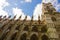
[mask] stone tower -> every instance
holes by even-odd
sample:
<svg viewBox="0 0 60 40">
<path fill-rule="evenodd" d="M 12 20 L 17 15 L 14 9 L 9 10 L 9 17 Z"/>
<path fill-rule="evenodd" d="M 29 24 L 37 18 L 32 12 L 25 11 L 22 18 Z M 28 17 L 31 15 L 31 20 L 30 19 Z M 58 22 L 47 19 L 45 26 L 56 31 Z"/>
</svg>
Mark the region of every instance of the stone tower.
<svg viewBox="0 0 60 40">
<path fill-rule="evenodd" d="M 25 20 L 27 19 L 27 15 L 24 20 L 19 20 L 21 19 L 21 15 L 17 20 L 13 20 L 17 17 L 15 16 L 11 19 L 10 20 L 10 16 L 7 18 L 3 17 L 5 18 L 1 18 L 0 16 L 0 40 L 60 40 L 60 13 L 58 12 L 56 12 L 56 11 L 52 4 L 50 3 L 43 3 L 42 6 L 42 12 L 43 12 L 41 16 L 42 16 L 42 20 L 40 20 L 40 16 L 38 16 L 38 20 L 33 20 L 34 17 L 32 16 L 31 20 Z"/>
<path fill-rule="evenodd" d="M 47 31 L 49 35 L 48 35 L 51 40 L 53 39 L 54 40 L 59 40 L 60 38 L 60 25 L 59 27 L 60 23 L 60 13 L 56 11 L 56 10 L 51 3 L 43 3 L 42 6 L 43 6 L 42 9 L 43 12 L 42 19 L 45 20 L 47 25 L 48 31 Z M 45 18 L 44 19 L 44 17 L 45 17 Z M 58 35 L 59 35 L 59 36 L 58 37 Z"/>
</svg>

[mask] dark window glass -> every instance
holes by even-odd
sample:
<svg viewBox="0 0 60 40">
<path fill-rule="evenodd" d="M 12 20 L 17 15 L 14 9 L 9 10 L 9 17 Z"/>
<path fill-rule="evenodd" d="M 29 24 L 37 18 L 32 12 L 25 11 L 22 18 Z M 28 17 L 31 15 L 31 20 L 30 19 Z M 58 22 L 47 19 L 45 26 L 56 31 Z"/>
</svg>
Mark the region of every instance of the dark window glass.
<svg viewBox="0 0 60 40">
<path fill-rule="evenodd" d="M 55 17 L 51 17 L 52 22 L 53 21 L 56 21 L 56 18 Z"/>
<path fill-rule="evenodd" d="M 41 29 L 42 34 L 43 33 L 47 32 L 47 27 L 45 26 L 44 25 Z"/>
<path fill-rule="evenodd" d="M 23 35 L 22 34 L 20 40 L 27 40 L 27 36 L 25 32 Z"/>
<path fill-rule="evenodd" d="M 44 35 L 42 36 L 42 40 L 49 40 L 48 36 Z"/>
<path fill-rule="evenodd" d="M 38 32 L 38 29 L 35 25 L 32 29 L 32 31 L 37 32 Z"/>
<path fill-rule="evenodd" d="M 30 38 L 30 40 L 38 40 L 38 38 L 34 33 Z"/>
</svg>

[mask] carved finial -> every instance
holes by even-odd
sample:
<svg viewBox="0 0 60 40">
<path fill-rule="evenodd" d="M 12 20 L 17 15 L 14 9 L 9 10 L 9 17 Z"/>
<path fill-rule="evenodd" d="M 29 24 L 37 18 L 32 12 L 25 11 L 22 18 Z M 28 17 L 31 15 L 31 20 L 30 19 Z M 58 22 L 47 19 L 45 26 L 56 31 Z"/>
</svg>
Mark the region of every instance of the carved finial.
<svg viewBox="0 0 60 40">
<path fill-rule="evenodd" d="M 16 14 L 13 18 L 14 20 L 16 18 Z"/>
<path fill-rule="evenodd" d="M 0 17 L 1 18 L 2 18 L 2 14 Z"/>
<path fill-rule="evenodd" d="M 19 20 L 22 16 L 22 15 L 19 17 Z"/>
<path fill-rule="evenodd" d="M 2 18 L 6 18 L 6 14 L 5 16 Z"/>
<path fill-rule="evenodd" d="M 26 15 L 24 21 L 26 21 L 27 17 Z"/>
<path fill-rule="evenodd" d="M 33 20 L 33 14 L 31 20 L 32 22 Z"/>
<path fill-rule="evenodd" d="M 10 18 L 11 18 L 11 14 L 10 16 L 7 17 Z"/>
<path fill-rule="evenodd" d="M 40 25 L 41 20 L 40 22 L 40 16 L 38 14 L 38 22 Z"/>
</svg>

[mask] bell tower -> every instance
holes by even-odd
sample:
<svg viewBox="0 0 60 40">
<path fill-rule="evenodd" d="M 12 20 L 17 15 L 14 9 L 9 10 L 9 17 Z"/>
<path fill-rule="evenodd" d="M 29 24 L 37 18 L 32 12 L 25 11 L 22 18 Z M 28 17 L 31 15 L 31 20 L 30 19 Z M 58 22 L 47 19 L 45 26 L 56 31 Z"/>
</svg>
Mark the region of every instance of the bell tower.
<svg viewBox="0 0 60 40">
<path fill-rule="evenodd" d="M 43 2 L 42 7 L 43 14 L 47 12 L 51 12 L 52 14 L 52 12 L 56 12 L 56 10 L 51 3 L 44 3 Z"/>
<path fill-rule="evenodd" d="M 50 16 L 54 16 L 52 15 L 56 13 L 56 10 L 53 5 L 49 2 L 50 3 L 42 3 L 42 15 L 41 16 L 43 21 L 45 18 L 48 19 L 52 17 Z M 50 21 L 49 19 L 48 23 Z"/>
<path fill-rule="evenodd" d="M 53 38 L 53 40 L 55 40 L 55 38 L 58 39 L 59 37 L 58 36 L 59 34 L 58 34 L 57 30 L 59 30 L 57 29 L 58 28 L 56 25 L 60 25 L 59 23 L 60 21 L 58 22 L 60 16 L 59 15 L 60 15 L 60 13 L 56 11 L 56 9 L 54 8 L 54 6 L 49 2 L 48 3 L 42 3 L 42 14 L 41 17 L 42 17 L 42 21 L 45 20 L 46 24 L 47 25 L 48 31 L 47 31 L 49 35 L 48 36 L 49 36 L 49 38 Z M 59 16 L 59 17 L 58 16 Z M 50 30 L 51 29 L 51 30 Z M 49 32 L 50 32 L 50 33 Z M 52 40 L 52 39 L 51 39 Z"/>
</svg>

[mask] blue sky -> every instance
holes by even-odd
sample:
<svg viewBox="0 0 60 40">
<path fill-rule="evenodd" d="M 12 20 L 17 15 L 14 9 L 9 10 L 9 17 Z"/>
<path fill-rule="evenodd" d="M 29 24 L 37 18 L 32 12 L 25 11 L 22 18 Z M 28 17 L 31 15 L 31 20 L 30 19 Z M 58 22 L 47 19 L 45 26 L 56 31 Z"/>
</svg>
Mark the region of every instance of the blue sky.
<svg viewBox="0 0 60 40">
<path fill-rule="evenodd" d="M 9 12 L 9 15 L 12 15 L 12 8 L 16 8 L 16 7 L 20 9 L 22 9 L 23 12 L 27 15 L 32 16 L 33 13 L 33 11 L 35 7 L 37 4 L 41 3 L 42 0 L 32 0 L 32 2 L 24 2 L 24 3 L 20 3 L 25 0 L 7 0 L 10 5 L 4 8 L 4 10 Z M 8 10 L 9 10 L 9 11 Z"/>
<path fill-rule="evenodd" d="M 44 3 L 49 2 L 51 2 L 58 12 L 60 12 L 60 0 L 52 0 L 54 1 L 50 0 L 45 1 L 47 0 L 0 0 L 0 15 L 4 15 L 3 16 L 7 15 L 7 16 L 11 15 L 12 17 L 17 14 L 17 19 L 20 15 L 24 15 L 22 17 L 23 20 L 24 16 L 26 16 L 27 14 L 29 20 L 33 14 L 36 20 L 37 19 L 37 15 L 41 15 L 42 11 L 41 13 L 42 9 L 41 11 L 42 5 L 41 6 L 42 2 L 46 2 Z"/>
</svg>

